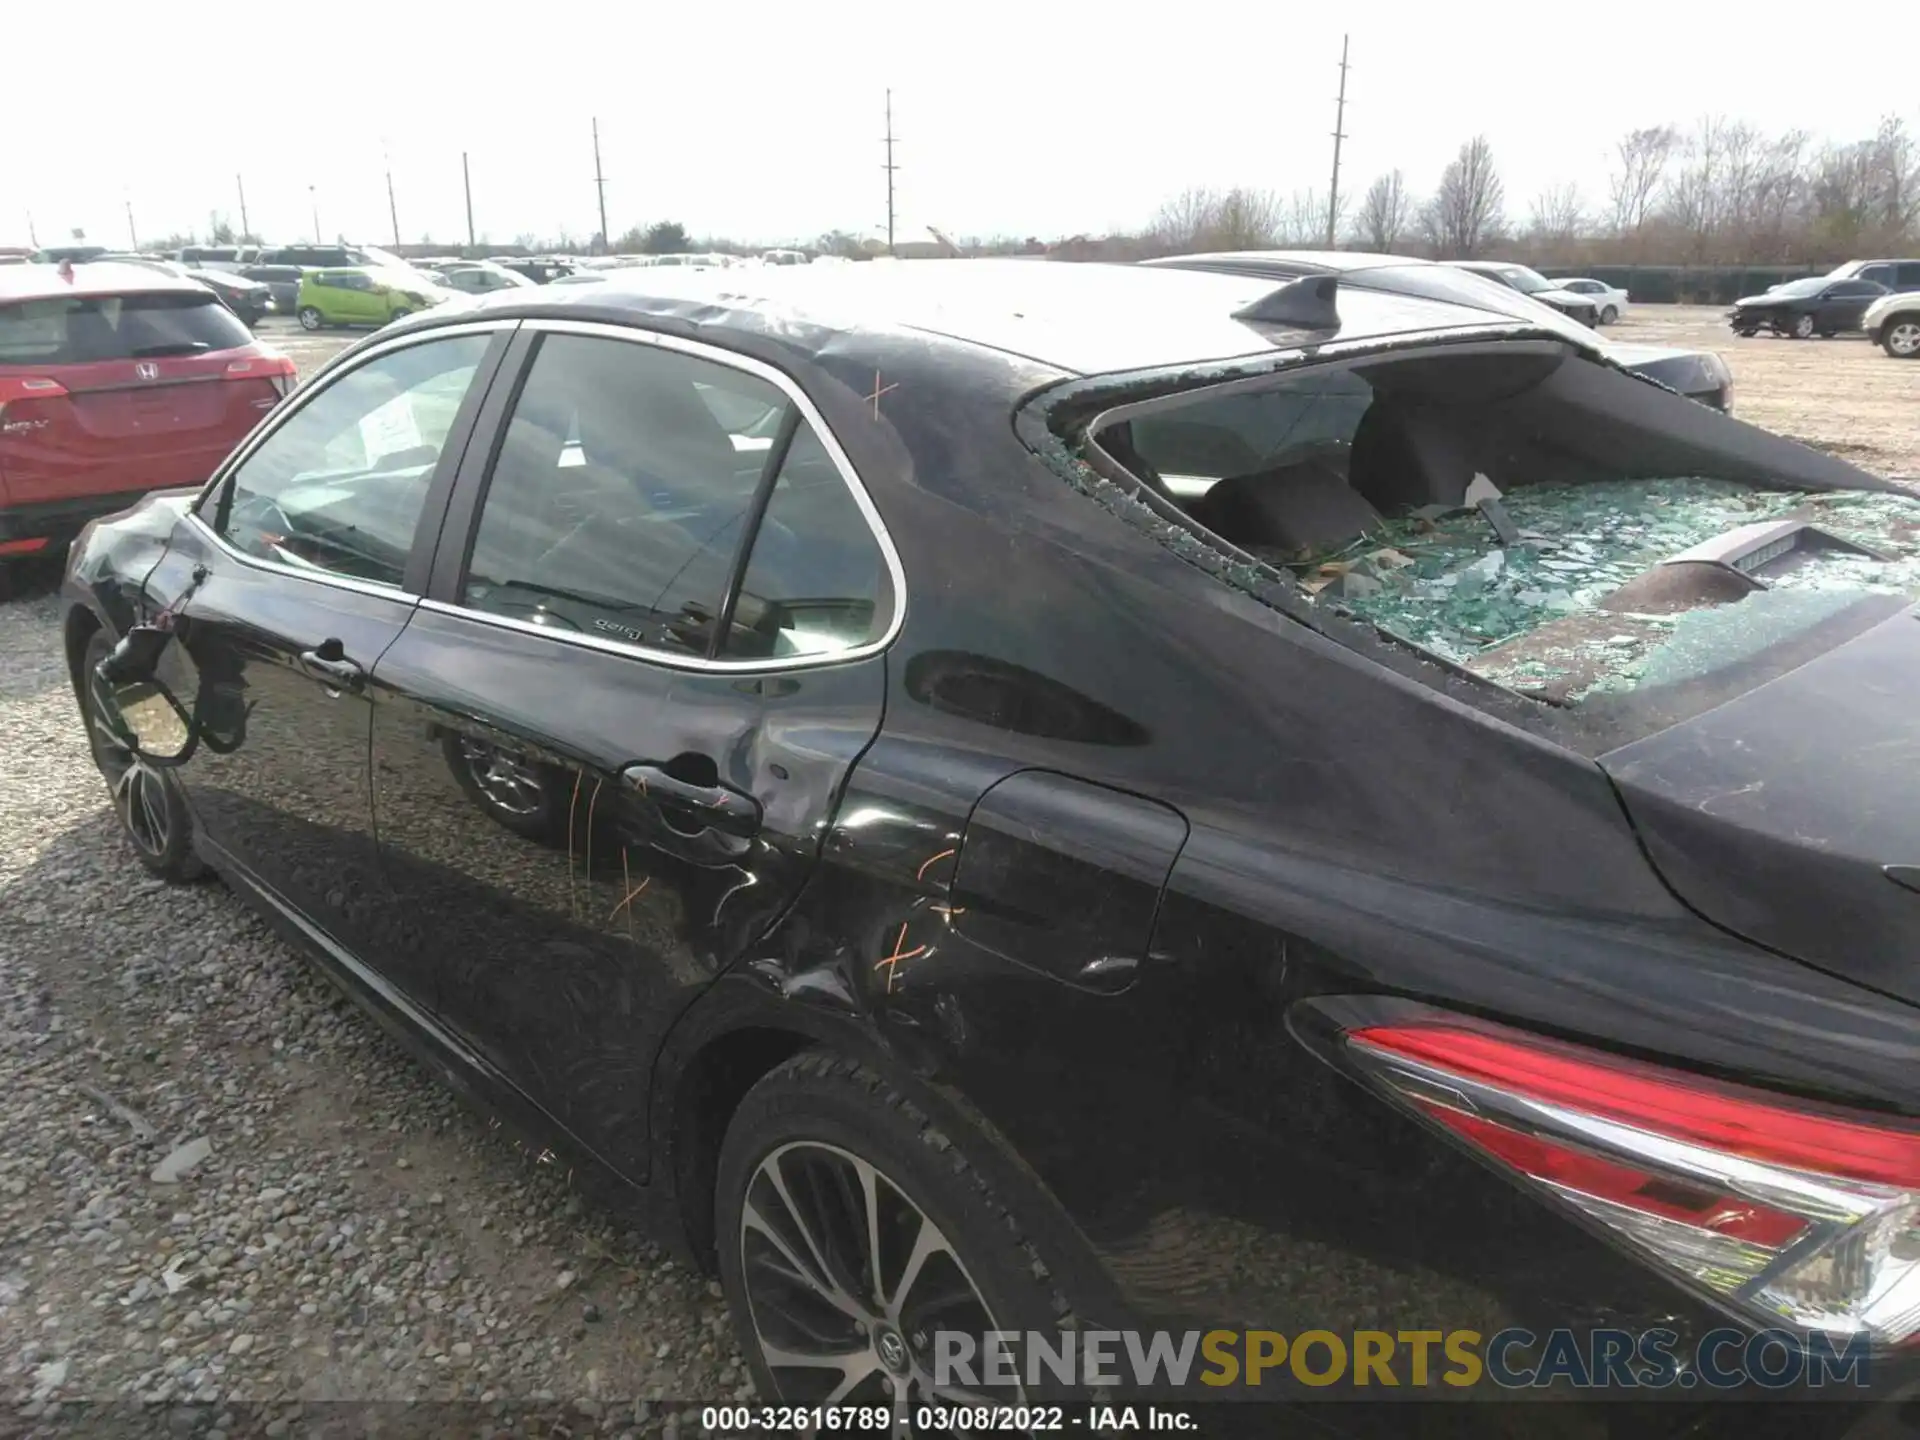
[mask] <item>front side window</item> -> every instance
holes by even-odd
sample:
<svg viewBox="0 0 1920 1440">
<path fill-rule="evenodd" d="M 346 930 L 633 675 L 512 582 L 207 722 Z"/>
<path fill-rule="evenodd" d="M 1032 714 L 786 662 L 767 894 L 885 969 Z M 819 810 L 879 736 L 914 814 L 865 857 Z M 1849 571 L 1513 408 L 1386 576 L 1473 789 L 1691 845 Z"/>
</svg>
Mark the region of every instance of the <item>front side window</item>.
<svg viewBox="0 0 1920 1440">
<path fill-rule="evenodd" d="M 398 587 L 431 478 L 456 416 L 491 341 L 487 335 L 463 335 L 421 343 L 375 357 L 319 390 L 248 456 L 219 489 L 212 520 L 215 529 L 240 552 L 298 569 L 326 572 Z"/>
<path fill-rule="evenodd" d="M 462 603 L 488 613 L 688 657 L 751 659 L 836 653 L 871 639 L 883 583 L 878 545 L 819 436 L 802 420 L 775 476 L 766 474 L 790 401 L 776 385 L 728 366 L 670 350 L 615 339 L 551 334 L 543 339 L 501 442 L 483 503 L 462 591 Z M 727 633 L 719 634 L 728 584 L 763 484 L 773 484 Z"/>
</svg>

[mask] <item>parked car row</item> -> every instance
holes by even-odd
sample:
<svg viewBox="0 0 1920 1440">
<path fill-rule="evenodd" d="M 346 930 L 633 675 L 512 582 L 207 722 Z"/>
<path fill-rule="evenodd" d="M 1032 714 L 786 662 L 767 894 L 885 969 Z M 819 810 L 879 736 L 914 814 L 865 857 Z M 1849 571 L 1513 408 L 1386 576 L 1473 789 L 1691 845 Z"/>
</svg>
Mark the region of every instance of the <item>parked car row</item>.
<svg viewBox="0 0 1920 1440">
<path fill-rule="evenodd" d="M 1895 358 L 1920 358 L 1920 259 L 1848 261 L 1825 276 L 1801 278 L 1775 285 L 1763 293 L 1738 299 L 1726 314 L 1731 328 L 1739 335 L 1752 337 L 1764 329 L 1777 336 L 1803 340 L 1861 331 Z"/>
</svg>

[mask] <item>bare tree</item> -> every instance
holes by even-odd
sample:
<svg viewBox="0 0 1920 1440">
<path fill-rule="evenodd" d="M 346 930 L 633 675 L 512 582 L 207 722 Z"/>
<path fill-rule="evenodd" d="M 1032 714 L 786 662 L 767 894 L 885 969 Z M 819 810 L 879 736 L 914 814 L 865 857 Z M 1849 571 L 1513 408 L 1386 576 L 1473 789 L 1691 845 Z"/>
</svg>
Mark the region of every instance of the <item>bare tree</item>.
<svg viewBox="0 0 1920 1440">
<path fill-rule="evenodd" d="M 1327 201 L 1316 189 L 1310 187 L 1292 192 L 1280 209 L 1275 234 L 1276 243 L 1288 247 L 1317 248 L 1324 245 L 1327 219 Z"/>
<path fill-rule="evenodd" d="M 1353 238 L 1360 248 L 1378 253 L 1390 253 L 1395 250 L 1401 238 L 1411 227 L 1412 207 L 1401 170 L 1397 169 L 1374 179 L 1363 196 L 1354 223 Z"/>
<path fill-rule="evenodd" d="M 1908 238 L 1920 217 L 1920 148 L 1900 117 L 1890 116 L 1883 119 L 1872 142 L 1871 175 L 1871 205 L 1877 227 L 1888 243 Z"/>
<path fill-rule="evenodd" d="M 1580 234 L 1585 224 L 1585 214 L 1578 186 L 1575 182 L 1568 182 L 1546 190 L 1532 202 L 1528 230 L 1529 236 L 1545 246 L 1565 246 Z"/>
<path fill-rule="evenodd" d="M 1616 142 L 1616 164 L 1609 183 L 1610 216 L 1613 232 L 1623 235 L 1637 233 L 1644 226 L 1661 183 L 1676 140 L 1676 132 L 1670 124 L 1633 130 Z"/>
<path fill-rule="evenodd" d="M 1668 220 L 1687 237 L 1690 259 L 1706 260 L 1724 223 L 1730 197 L 1727 184 L 1729 125 L 1720 117 L 1703 117 L 1680 145 L 1681 163 L 1669 176 L 1663 191 L 1663 207 Z"/>
<path fill-rule="evenodd" d="M 1490 144 L 1482 134 L 1463 144 L 1456 156 L 1445 168 L 1438 188 L 1423 210 L 1420 223 L 1430 243 L 1442 258 L 1471 258 L 1490 242 L 1501 237 L 1505 231 L 1504 188 L 1496 170 Z"/>
<path fill-rule="evenodd" d="M 1223 192 L 1198 187 L 1185 190 L 1162 205 L 1149 230 L 1150 243 L 1160 253 L 1179 253 L 1206 250 L 1271 248 L 1282 225 L 1282 204 L 1269 192 L 1235 187 Z"/>
</svg>

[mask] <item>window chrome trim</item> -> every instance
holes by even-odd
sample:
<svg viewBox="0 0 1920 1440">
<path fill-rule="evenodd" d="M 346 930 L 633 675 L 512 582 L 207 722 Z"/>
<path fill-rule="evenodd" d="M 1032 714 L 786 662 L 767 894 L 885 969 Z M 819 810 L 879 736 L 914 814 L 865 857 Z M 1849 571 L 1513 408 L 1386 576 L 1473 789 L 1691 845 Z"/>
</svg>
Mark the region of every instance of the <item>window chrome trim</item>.
<svg viewBox="0 0 1920 1440">
<path fill-rule="evenodd" d="M 391 586 L 338 574 L 318 568 L 311 569 L 293 566 L 248 555 L 236 549 L 219 536 L 195 511 L 189 510 L 184 518 L 194 526 L 206 540 L 218 548 L 223 557 L 241 565 L 275 575 L 314 582 L 357 593 L 401 601 L 411 607 L 420 597 L 400 584 Z"/>
<path fill-rule="evenodd" d="M 880 636 L 848 649 L 817 654 L 733 660 L 712 660 L 521 621 L 468 606 L 427 598 L 420 600 L 420 608 L 573 645 L 682 670 L 732 674 L 781 673 L 853 662 L 881 653 L 891 645 L 903 628 L 907 602 L 906 580 L 900 558 L 883 521 L 845 451 L 816 406 L 792 378 L 765 362 L 724 348 L 632 326 L 595 322 L 528 318 L 520 323 L 529 331 L 610 339 L 675 351 L 755 376 L 779 389 L 814 430 L 852 496 L 881 553 L 893 594 L 889 624 Z"/>
<path fill-rule="evenodd" d="M 286 397 L 300 402 L 284 408 L 277 406 L 254 432 L 215 471 L 184 515 L 220 553 L 236 562 L 265 572 L 313 581 L 364 594 L 417 600 L 416 593 L 402 586 L 388 586 L 314 569 L 291 566 L 254 557 L 239 550 L 202 518 L 201 510 L 237 468 L 245 464 L 259 449 L 317 396 L 345 377 L 358 372 L 364 364 L 413 345 L 451 337 L 495 333 L 516 328 L 518 320 L 505 319 L 462 323 L 398 336 L 368 347 L 351 366 L 336 366 L 329 362 L 311 389 L 298 387 Z"/>
</svg>

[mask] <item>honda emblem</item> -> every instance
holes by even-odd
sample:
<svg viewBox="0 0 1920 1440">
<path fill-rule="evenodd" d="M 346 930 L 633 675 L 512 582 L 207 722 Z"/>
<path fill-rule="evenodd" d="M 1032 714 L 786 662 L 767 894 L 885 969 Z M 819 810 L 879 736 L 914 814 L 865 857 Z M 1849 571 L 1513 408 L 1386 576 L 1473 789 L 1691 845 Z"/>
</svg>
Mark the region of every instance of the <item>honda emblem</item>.
<svg viewBox="0 0 1920 1440">
<path fill-rule="evenodd" d="M 156 380 L 159 375 L 159 368 L 156 363 L 149 361 L 141 361 L 136 363 L 136 373 L 139 378 L 145 380 Z"/>
</svg>

